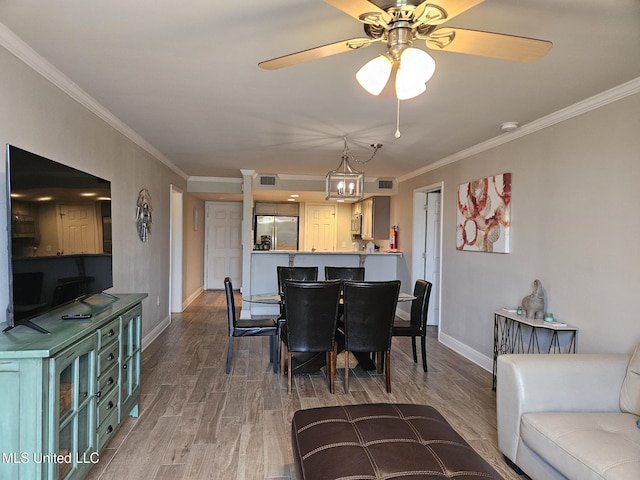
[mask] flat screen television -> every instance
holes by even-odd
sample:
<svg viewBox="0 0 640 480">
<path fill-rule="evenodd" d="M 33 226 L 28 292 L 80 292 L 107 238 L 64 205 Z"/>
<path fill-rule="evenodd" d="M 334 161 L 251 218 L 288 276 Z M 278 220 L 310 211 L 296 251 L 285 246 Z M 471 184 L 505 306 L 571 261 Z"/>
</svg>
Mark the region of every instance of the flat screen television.
<svg viewBox="0 0 640 480">
<path fill-rule="evenodd" d="M 7 162 L 6 166 L 8 215 L 9 275 L 10 302 L 7 308 L 7 331 L 22 324 L 48 334 L 47 330 L 33 321 L 57 306 L 85 300 L 113 286 L 112 265 L 111 204 L 111 186 L 109 181 L 29 152 L 8 144 L 6 154 Z"/>
</svg>

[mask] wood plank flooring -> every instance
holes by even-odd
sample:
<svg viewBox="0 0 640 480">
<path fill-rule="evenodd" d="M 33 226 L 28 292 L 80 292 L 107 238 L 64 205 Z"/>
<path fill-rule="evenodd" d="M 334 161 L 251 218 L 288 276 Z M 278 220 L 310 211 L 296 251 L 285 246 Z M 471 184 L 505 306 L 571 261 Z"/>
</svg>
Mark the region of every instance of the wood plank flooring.
<svg viewBox="0 0 640 480">
<path fill-rule="evenodd" d="M 236 338 L 231 375 L 225 375 L 227 340 L 226 307 L 224 291 L 206 291 L 182 313 L 174 315 L 170 326 L 142 353 L 142 392 L 139 418 L 128 418 L 100 456 L 100 461 L 88 475 L 91 480 L 149 479 L 153 480 L 222 479 L 227 480 L 296 479 L 291 447 L 290 424 L 294 411 L 303 408 L 361 403 L 386 402 L 430 404 L 437 408 L 463 437 L 508 480 L 521 479 L 506 463 L 497 448 L 495 394 L 491 389 L 491 374 L 438 343 L 436 327 L 430 327 L 427 341 L 428 373 L 423 372 L 421 364 L 413 364 L 410 338 L 394 337 L 391 360 L 392 394 L 386 394 L 384 376 L 355 367 L 350 370 L 350 393 L 344 394 L 344 354 L 339 354 L 335 396 L 330 394 L 325 373 L 295 376 L 292 395 L 288 395 L 286 375 L 274 374 L 268 358 L 268 339 L 264 337 Z"/>
</svg>

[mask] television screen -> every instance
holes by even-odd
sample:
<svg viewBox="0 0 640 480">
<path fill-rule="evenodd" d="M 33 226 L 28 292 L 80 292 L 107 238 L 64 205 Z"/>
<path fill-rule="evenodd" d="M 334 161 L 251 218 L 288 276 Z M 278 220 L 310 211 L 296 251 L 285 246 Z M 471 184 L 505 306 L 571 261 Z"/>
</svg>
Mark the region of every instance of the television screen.
<svg viewBox="0 0 640 480">
<path fill-rule="evenodd" d="M 8 232 L 11 255 L 9 283 L 11 294 L 7 314 L 8 328 L 23 324 L 34 326 L 31 320 L 57 306 L 82 299 L 101 292 L 113 286 L 111 249 L 111 194 L 109 181 L 15 147 L 8 144 L 7 149 Z"/>
</svg>

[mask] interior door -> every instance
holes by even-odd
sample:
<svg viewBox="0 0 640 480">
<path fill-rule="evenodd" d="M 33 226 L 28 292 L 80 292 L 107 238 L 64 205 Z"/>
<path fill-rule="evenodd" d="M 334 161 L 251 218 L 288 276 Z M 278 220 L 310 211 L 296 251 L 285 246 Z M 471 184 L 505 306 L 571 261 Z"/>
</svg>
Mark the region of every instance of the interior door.
<svg viewBox="0 0 640 480">
<path fill-rule="evenodd" d="M 65 254 L 85 254 L 98 253 L 97 248 L 97 230 L 95 210 L 93 204 L 61 204 L 59 207 L 59 213 L 61 221 L 62 239 L 60 250 Z"/>
<path fill-rule="evenodd" d="M 439 291 L 440 287 L 439 283 L 440 273 L 440 219 L 441 197 L 440 192 L 428 192 L 427 197 L 426 220 L 424 267 L 424 279 L 432 283 L 432 289 L 430 299 L 427 321 L 427 325 L 438 325 L 439 311 Z"/>
<path fill-rule="evenodd" d="M 336 212 L 336 205 L 312 204 L 308 204 L 306 209 L 305 248 L 317 251 L 335 251 L 336 235 L 335 236 Z"/>
<path fill-rule="evenodd" d="M 224 280 L 227 276 L 231 278 L 233 284 L 242 285 L 242 203 L 228 202 L 206 202 L 205 209 L 205 289 L 222 289 L 224 285 Z"/>
</svg>

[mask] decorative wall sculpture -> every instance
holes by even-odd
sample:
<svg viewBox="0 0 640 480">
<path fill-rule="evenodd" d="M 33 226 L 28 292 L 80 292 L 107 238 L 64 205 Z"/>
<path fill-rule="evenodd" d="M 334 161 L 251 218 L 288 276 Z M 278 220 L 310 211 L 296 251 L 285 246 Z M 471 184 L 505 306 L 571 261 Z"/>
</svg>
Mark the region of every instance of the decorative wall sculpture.
<svg viewBox="0 0 640 480">
<path fill-rule="evenodd" d="M 511 173 L 505 173 L 473 181 L 458 186 L 457 206 L 457 215 L 456 249 L 463 250 L 502 253 L 509 253 L 510 219 Z"/>
<path fill-rule="evenodd" d="M 149 191 L 145 188 L 139 191 L 139 195 L 136 206 L 136 220 L 138 233 L 139 237 L 142 242 L 147 242 L 149 239 L 152 220 L 152 212 L 151 197 Z"/>
</svg>

